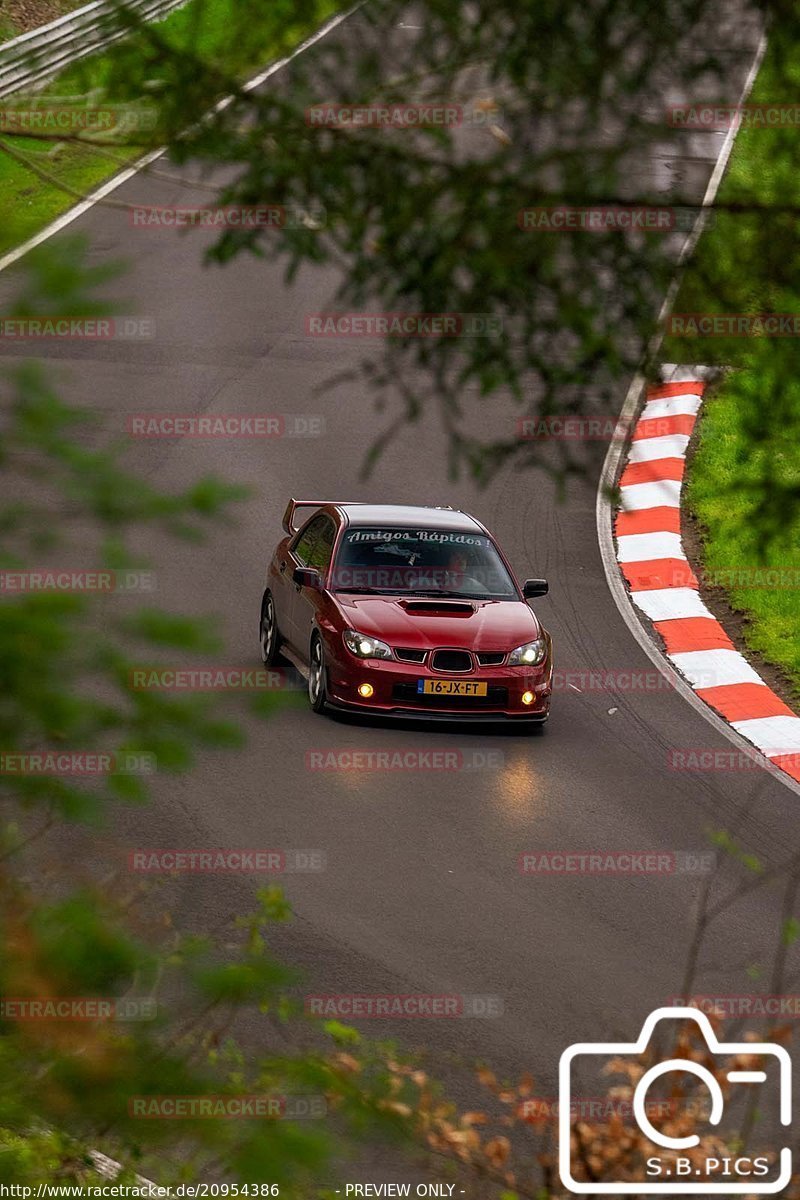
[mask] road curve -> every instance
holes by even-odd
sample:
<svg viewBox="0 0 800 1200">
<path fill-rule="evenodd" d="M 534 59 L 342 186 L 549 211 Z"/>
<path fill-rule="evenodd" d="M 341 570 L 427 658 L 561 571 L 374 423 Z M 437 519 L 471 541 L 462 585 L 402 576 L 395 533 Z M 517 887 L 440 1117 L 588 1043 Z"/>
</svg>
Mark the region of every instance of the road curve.
<svg viewBox="0 0 800 1200">
<path fill-rule="evenodd" d="M 283 954 L 305 971 L 311 993 L 462 993 L 501 998 L 503 1014 L 492 1019 L 366 1022 L 420 1050 L 458 1085 L 459 1065 L 481 1057 L 509 1076 L 528 1068 L 552 1092 L 559 1053 L 573 1040 L 635 1036 L 646 1013 L 679 990 L 704 877 L 680 872 L 643 876 L 523 875 L 517 864 L 524 851 L 702 851 L 710 828 L 727 828 L 767 862 L 781 862 L 797 797 L 763 771 L 691 774 L 668 769 L 672 747 L 729 747 L 680 694 L 653 684 L 652 690 L 625 692 L 565 688 L 554 697 L 552 720 L 545 735 L 354 724 L 292 710 L 253 727 L 243 754 L 204 754 L 190 776 L 156 778 L 150 808 L 118 811 L 106 840 L 72 836 L 98 859 L 138 846 L 320 847 L 327 855 L 326 871 L 285 878 L 297 921 L 277 942 Z M 108 436 L 123 431 L 127 416 L 142 412 L 315 414 L 325 418 L 325 436 L 287 440 L 133 440 L 127 462 L 160 488 L 174 489 L 210 471 L 255 487 L 235 529 L 220 530 L 201 548 L 141 537 L 158 573 L 158 603 L 186 612 L 215 612 L 228 643 L 227 663 L 257 664 L 256 622 L 265 566 L 289 494 L 406 503 L 449 503 L 475 513 L 499 538 L 520 576 L 547 576 L 551 595 L 534 606 L 554 637 L 558 667 L 564 672 L 643 672 L 655 681 L 654 665 L 635 641 L 607 589 L 595 530 L 595 492 L 600 465 L 561 502 L 542 475 L 506 470 L 483 492 L 467 481 L 448 482 L 443 434 L 433 414 L 397 437 L 367 482 L 359 481 L 360 460 L 384 422 L 361 383 L 320 386 L 363 355 L 363 345 L 306 338 L 304 315 L 322 309 L 337 280 L 327 271 L 305 269 L 288 289 L 277 268 L 244 258 L 225 270 L 201 265 L 201 236 L 132 230 L 121 211 L 95 206 L 73 225 L 90 241 L 92 263 L 126 256 L 131 269 L 113 291 L 157 323 L 153 343 L 55 344 L 42 354 L 59 371 L 64 394 L 101 414 Z M 752 991 L 746 972 L 777 928 L 778 898 L 761 889 L 720 918 L 705 947 L 697 991 Z M 450 748 L 454 745 L 492 755 L 501 764 L 468 772 L 312 772 L 305 767 L 307 750 Z M 175 923 L 216 931 L 229 913 L 246 908 L 253 880 L 194 876 L 175 886 Z M 192 189 L 189 166 L 182 185 L 141 174 L 115 192 L 116 201 L 161 205 L 206 203 L 208 192 Z M 495 434 L 512 429 L 517 413 L 500 398 L 473 416 L 476 427 Z M 753 30 L 731 55 L 727 95 L 737 98 L 758 38 Z M 714 166 L 712 146 L 684 165 L 699 201 Z M 654 190 L 665 190 L 673 165 L 656 158 L 640 166 Z M 2 296 L 9 297 L 20 267 L 16 264 L 0 280 Z M 713 887 L 722 893 L 730 886 L 730 870 L 723 865 Z M 244 1033 L 259 1036 L 255 1016 Z"/>
</svg>

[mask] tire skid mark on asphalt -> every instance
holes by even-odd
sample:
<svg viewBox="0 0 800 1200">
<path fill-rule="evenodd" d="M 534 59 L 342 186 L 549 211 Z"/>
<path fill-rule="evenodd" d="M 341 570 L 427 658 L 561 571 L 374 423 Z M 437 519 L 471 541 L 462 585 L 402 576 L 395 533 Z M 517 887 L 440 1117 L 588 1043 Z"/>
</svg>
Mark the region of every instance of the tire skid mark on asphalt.
<svg viewBox="0 0 800 1200">
<path fill-rule="evenodd" d="M 686 448 L 702 403 L 706 384 L 704 380 L 675 381 L 648 388 L 645 405 L 638 420 L 620 482 L 620 504 L 614 526 L 617 559 L 633 604 L 649 618 L 662 640 L 668 658 L 699 697 L 770 761 L 771 765 L 800 783 L 800 718 L 775 694 L 733 645 L 727 634 L 700 597 L 698 582 L 684 552 L 680 534 L 680 507 Z M 665 457 L 640 457 L 636 448 L 663 437 Z M 682 440 L 682 451 L 675 438 L 679 434 Z"/>
<path fill-rule="evenodd" d="M 620 715 L 612 717 L 614 722 L 626 722 L 637 731 L 647 747 L 638 748 L 634 740 L 623 739 L 627 754 L 635 756 L 642 764 L 648 774 L 652 772 L 654 760 L 667 762 L 667 755 L 672 747 L 669 738 L 662 732 L 661 727 L 641 711 L 636 696 L 620 690 L 609 691 L 598 703 L 591 703 L 596 698 L 578 689 L 574 689 L 570 696 L 571 701 L 582 704 L 589 718 L 594 722 L 602 741 L 607 741 L 610 728 L 608 706 L 615 706 Z M 583 665 L 606 662 L 606 650 L 601 637 L 595 636 L 581 615 L 571 590 L 568 586 L 562 593 L 562 607 L 567 606 L 562 640 L 579 653 L 578 662 Z M 554 536 L 549 540 L 558 558 L 560 578 L 569 579 L 566 549 L 567 544 L 558 510 L 554 507 L 551 518 Z M 694 778 L 691 785 L 696 794 L 703 793 L 707 802 L 707 811 L 713 812 L 717 797 L 711 780 Z"/>
<path fill-rule="evenodd" d="M 607 738 L 609 729 L 608 706 L 615 706 L 650 745 L 651 750 L 662 751 L 665 763 L 670 744 L 658 726 L 647 719 L 640 711 L 635 697 L 619 690 L 613 690 L 602 696 L 600 703 L 591 703 L 593 697 L 580 689 L 574 688 L 571 698 L 579 695 L 588 713 L 600 732 L 603 739 Z M 566 586 L 561 597 L 562 614 L 566 610 L 561 638 L 573 652 L 578 651 L 578 663 L 583 670 L 590 664 L 606 665 L 606 649 L 601 637 L 595 635 L 591 627 L 582 616 L 571 588 Z M 558 510 L 555 506 L 551 511 L 552 535 L 549 542 L 558 561 L 558 574 L 565 580 L 571 579 L 566 550 L 568 544 Z M 633 749 L 633 743 L 628 743 L 628 753 L 633 752 L 648 769 L 652 769 L 652 756 L 645 750 Z"/>
</svg>

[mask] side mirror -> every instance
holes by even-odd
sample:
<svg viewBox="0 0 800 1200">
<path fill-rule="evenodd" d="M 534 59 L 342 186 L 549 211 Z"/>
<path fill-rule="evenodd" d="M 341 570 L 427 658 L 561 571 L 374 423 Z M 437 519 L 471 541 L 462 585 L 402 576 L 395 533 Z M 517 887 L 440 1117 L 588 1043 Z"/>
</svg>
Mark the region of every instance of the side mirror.
<svg viewBox="0 0 800 1200">
<path fill-rule="evenodd" d="M 524 582 L 523 587 L 523 595 L 525 599 L 529 599 L 546 595 L 550 589 L 547 580 L 543 579 L 529 579 Z"/>
<path fill-rule="evenodd" d="M 321 587 L 321 578 L 319 573 L 316 569 L 300 567 L 294 569 L 292 576 L 293 582 L 299 587 L 304 587 L 313 588 L 319 590 Z"/>
</svg>

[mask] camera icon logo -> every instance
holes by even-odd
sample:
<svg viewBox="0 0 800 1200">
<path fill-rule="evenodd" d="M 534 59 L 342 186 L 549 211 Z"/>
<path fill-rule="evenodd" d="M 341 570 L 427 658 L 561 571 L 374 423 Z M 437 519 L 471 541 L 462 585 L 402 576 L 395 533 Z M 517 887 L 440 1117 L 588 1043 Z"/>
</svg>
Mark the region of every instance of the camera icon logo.
<svg viewBox="0 0 800 1200">
<path fill-rule="evenodd" d="M 769 1077 L 766 1070 L 725 1069 L 721 1072 L 731 1087 L 725 1090 L 732 1100 L 739 1085 L 764 1085 L 770 1082 L 777 1087 L 779 1125 L 786 1127 L 791 1123 L 791 1060 L 786 1049 L 775 1043 L 719 1041 L 706 1014 L 689 1007 L 661 1007 L 648 1016 L 635 1043 L 575 1043 L 563 1052 L 559 1065 L 559 1171 L 562 1184 L 575 1194 L 750 1195 L 779 1193 L 789 1184 L 792 1172 L 792 1157 L 790 1147 L 781 1148 L 776 1165 L 766 1156 L 751 1158 L 740 1156 L 706 1158 L 703 1166 L 698 1166 L 698 1156 L 680 1155 L 701 1145 L 698 1133 L 679 1138 L 667 1135 L 654 1127 L 647 1113 L 647 1093 L 656 1080 L 671 1073 L 695 1075 L 706 1087 L 710 1098 L 708 1121 L 712 1128 L 720 1125 L 725 1111 L 725 1095 L 716 1074 L 694 1059 L 675 1057 L 655 1064 L 641 1074 L 634 1091 L 632 1105 L 634 1121 L 652 1145 L 668 1153 L 662 1160 L 656 1152 L 645 1160 L 646 1179 L 638 1180 L 588 1180 L 574 1177 L 572 1156 L 571 1113 L 575 1098 L 573 1083 L 582 1058 L 590 1060 L 588 1067 L 597 1069 L 599 1059 L 643 1056 L 652 1040 L 658 1021 L 692 1021 L 697 1025 L 710 1054 L 721 1059 L 738 1056 L 757 1057 L 774 1069 Z"/>
</svg>

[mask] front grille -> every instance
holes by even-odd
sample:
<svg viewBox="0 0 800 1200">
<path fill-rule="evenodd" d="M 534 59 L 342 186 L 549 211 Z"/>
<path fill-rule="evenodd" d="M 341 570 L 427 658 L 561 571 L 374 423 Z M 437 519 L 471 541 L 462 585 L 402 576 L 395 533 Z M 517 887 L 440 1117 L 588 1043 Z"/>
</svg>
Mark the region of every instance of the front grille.
<svg viewBox="0 0 800 1200">
<path fill-rule="evenodd" d="M 496 666 L 502 664 L 506 656 L 504 652 L 479 652 L 476 656 L 480 666 Z"/>
<path fill-rule="evenodd" d="M 483 697 L 471 696 L 440 696 L 417 693 L 416 684 L 395 684 L 392 691 L 392 699 L 404 706 L 423 709 L 452 710 L 461 711 L 487 709 L 502 709 L 508 707 L 508 689 L 498 685 L 490 685 L 487 690 L 487 695 Z"/>
<path fill-rule="evenodd" d="M 447 672 L 468 672 L 472 670 L 472 655 L 465 650 L 434 650 L 431 660 L 431 666 L 433 670 Z"/>
<path fill-rule="evenodd" d="M 408 648 L 395 648 L 394 654 L 398 660 L 406 662 L 420 664 L 424 663 L 427 651 Z"/>
</svg>

